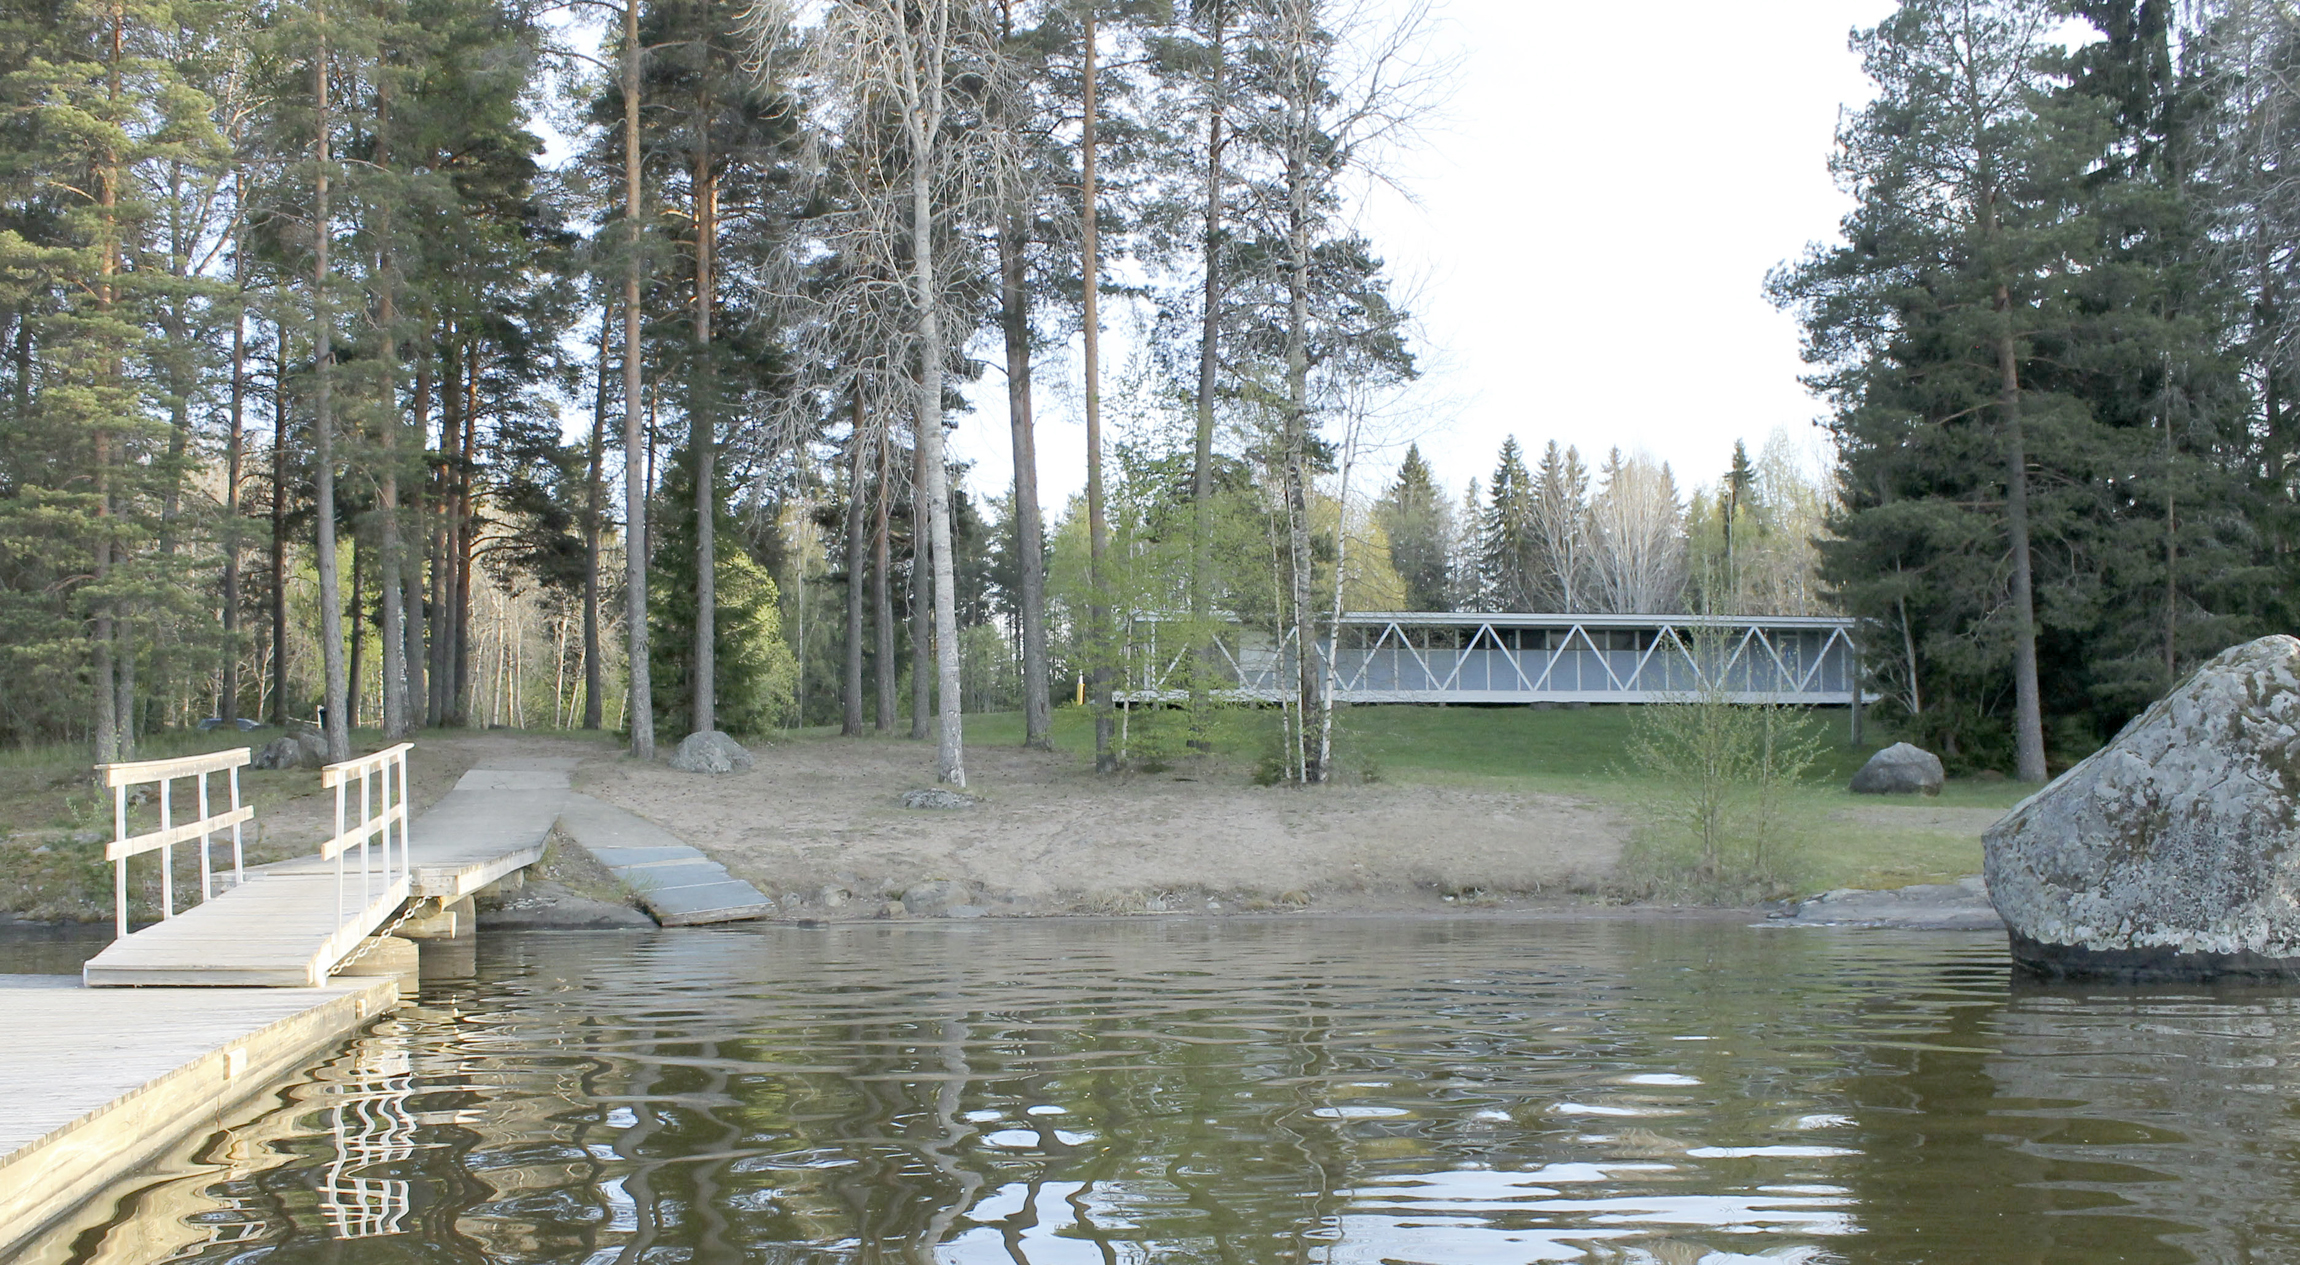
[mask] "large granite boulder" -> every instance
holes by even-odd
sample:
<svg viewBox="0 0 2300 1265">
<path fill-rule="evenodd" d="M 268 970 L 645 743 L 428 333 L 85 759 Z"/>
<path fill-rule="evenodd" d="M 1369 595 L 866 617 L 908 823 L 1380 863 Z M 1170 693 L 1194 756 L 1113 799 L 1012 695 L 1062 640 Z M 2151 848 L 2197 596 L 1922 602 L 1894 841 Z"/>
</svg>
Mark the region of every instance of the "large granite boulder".
<svg viewBox="0 0 2300 1265">
<path fill-rule="evenodd" d="M 755 762 L 751 754 L 730 736 L 723 732 L 715 730 L 691 734 L 683 740 L 669 762 L 671 767 L 682 771 L 712 774 L 723 774 L 751 769 Z"/>
<path fill-rule="evenodd" d="M 1985 833 L 1986 880 L 1990 898 L 2008 926 L 2014 960 L 2033 971 L 2052 976 L 2157 979 L 2300 975 L 2300 671 L 2300 639 L 2274 635 L 2227 650 L 2128 725 L 2112 742 L 2021 804 Z"/>
<path fill-rule="evenodd" d="M 326 737 L 315 729 L 297 728 L 254 751 L 250 762 L 255 769 L 272 770 L 319 769 L 328 763 Z"/>
<path fill-rule="evenodd" d="M 1945 780 L 1944 769 L 1937 756 L 1909 743 L 1900 742 L 1876 752 L 1853 777 L 1850 784 L 1851 792 L 1867 794 L 1912 794 L 1939 795 Z"/>
</svg>

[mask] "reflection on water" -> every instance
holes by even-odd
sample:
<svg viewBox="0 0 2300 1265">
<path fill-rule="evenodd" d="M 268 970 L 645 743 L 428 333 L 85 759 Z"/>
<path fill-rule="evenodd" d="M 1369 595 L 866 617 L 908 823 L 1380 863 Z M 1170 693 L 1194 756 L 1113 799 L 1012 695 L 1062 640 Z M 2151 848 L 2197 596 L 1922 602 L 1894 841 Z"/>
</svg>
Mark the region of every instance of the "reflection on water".
<svg viewBox="0 0 2300 1265">
<path fill-rule="evenodd" d="M 274 1107 L 124 1188 L 36 1254 L 41 1260 L 1087 1263 L 1170 1262 L 2222 1261 L 2300 1258 L 2292 1201 L 2300 1159 L 2290 1066 L 2300 1007 L 2272 993 L 2015 990 L 1999 938 L 1661 924 L 1361 921 L 893 925 L 487 938 L 474 980 L 428 984 L 423 996 L 283 1091 Z"/>
</svg>

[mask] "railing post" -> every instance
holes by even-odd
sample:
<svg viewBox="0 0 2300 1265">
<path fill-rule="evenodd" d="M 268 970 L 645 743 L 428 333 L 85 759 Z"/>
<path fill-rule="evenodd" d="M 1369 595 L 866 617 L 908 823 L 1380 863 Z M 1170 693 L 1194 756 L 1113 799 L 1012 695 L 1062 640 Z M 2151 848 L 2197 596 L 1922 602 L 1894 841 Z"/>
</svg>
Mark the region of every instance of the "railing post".
<svg viewBox="0 0 2300 1265">
<path fill-rule="evenodd" d="M 402 751 L 397 758 L 399 821 L 403 872 L 412 883 L 411 824 L 411 812 L 409 808 L 407 752 Z"/>
<path fill-rule="evenodd" d="M 203 903 L 212 898 L 211 882 L 212 870 L 210 853 L 212 837 L 212 828 L 205 824 L 210 815 L 208 787 L 208 773 L 204 771 L 197 776 L 198 813 L 202 823 L 199 846 L 200 862 L 201 899 Z"/>
<path fill-rule="evenodd" d="M 241 806 L 238 767 L 234 766 L 229 771 L 231 806 L 235 819 L 232 826 L 234 855 L 234 887 L 244 884 L 244 859 L 241 823 L 236 819 Z"/>
<path fill-rule="evenodd" d="M 345 914 L 344 867 L 340 842 L 344 833 L 345 819 L 345 787 L 339 779 L 334 788 L 335 826 L 334 837 L 337 841 L 335 859 L 335 868 L 337 899 L 337 925 L 341 926 Z"/>
<path fill-rule="evenodd" d="M 123 855 L 115 860 L 115 893 L 116 937 L 125 938 L 128 933 L 128 872 L 127 857 Z M 126 826 L 126 785 L 114 786 L 115 810 L 115 843 L 124 843 L 128 837 Z"/>
<path fill-rule="evenodd" d="M 169 843 L 161 848 L 162 877 L 163 919 L 173 918 L 173 893 L 172 866 L 173 844 Z M 172 829 L 171 793 L 172 779 L 161 778 L 159 789 L 161 824 L 163 832 Z"/>
<path fill-rule="evenodd" d="M 360 836 L 358 844 L 362 890 L 362 908 L 366 907 L 373 899 L 369 883 L 369 858 L 373 821 L 370 815 L 371 803 L 371 773 L 369 768 L 363 764 L 360 775 Z"/>
</svg>

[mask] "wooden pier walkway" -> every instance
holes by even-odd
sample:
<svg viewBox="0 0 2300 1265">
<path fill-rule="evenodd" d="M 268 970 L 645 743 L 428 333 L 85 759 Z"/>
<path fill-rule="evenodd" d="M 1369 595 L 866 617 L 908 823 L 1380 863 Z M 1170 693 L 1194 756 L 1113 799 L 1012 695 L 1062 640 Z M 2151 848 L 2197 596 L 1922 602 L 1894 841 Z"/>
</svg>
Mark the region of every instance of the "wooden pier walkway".
<svg viewBox="0 0 2300 1265">
<path fill-rule="evenodd" d="M 398 984 L 391 978 L 359 978 L 315 988 L 89 990 L 67 977 L 0 975 L 0 1012 L 8 1015 L 9 1035 L 0 1045 L 0 1258 L 7 1258 L 25 1240 L 175 1144 L 191 1129 L 224 1124 L 228 1112 L 303 1064 L 313 1053 L 396 1004 Z"/>
<path fill-rule="evenodd" d="M 85 964 L 82 980 L 92 986 L 317 987 L 368 938 L 415 904 L 451 905 L 541 858 L 549 831 L 567 802 L 574 759 L 527 759 L 508 769 L 474 769 L 411 827 L 404 814 L 404 762 L 399 762 L 399 798 L 392 800 L 385 752 L 331 768 L 331 785 L 345 798 L 338 823 L 348 820 L 350 799 L 359 800 L 358 817 L 313 855 L 245 871 L 244 880 L 175 915 L 117 940 Z M 387 786 L 383 796 L 354 795 L 347 788 L 380 778 Z M 380 856 L 369 840 L 381 839 Z"/>
<path fill-rule="evenodd" d="M 242 864 L 239 830 L 254 814 L 239 803 L 238 769 L 249 761 L 245 750 L 103 768 L 114 795 L 117 939 L 85 964 L 81 979 L 0 975 L 0 1010 L 11 1032 L 0 1051 L 0 1260 L 31 1242 L 62 1243 L 82 1220 L 110 1214 L 91 1204 L 108 1185 L 210 1129 L 327 1046 L 397 1003 L 399 981 L 390 975 L 331 979 L 368 937 L 447 910 L 541 858 L 554 825 L 564 828 L 625 880 L 664 926 L 755 918 L 773 909 L 770 898 L 649 821 L 571 791 L 575 758 L 508 758 L 470 772 L 424 815 L 409 822 L 403 746 L 324 769 L 323 784 L 337 791 L 336 834 L 313 855 L 253 869 Z M 128 861 L 155 851 L 163 880 L 164 920 L 127 934 Z M 175 909 L 175 848 L 196 843 L 200 901 Z M 195 819 L 179 823 L 172 784 L 188 780 Z M 229 842 L 230 861 L 217 867 L 213 853 Z M 131 833 L 131 818 L 157 827 Z"/>
</svg>

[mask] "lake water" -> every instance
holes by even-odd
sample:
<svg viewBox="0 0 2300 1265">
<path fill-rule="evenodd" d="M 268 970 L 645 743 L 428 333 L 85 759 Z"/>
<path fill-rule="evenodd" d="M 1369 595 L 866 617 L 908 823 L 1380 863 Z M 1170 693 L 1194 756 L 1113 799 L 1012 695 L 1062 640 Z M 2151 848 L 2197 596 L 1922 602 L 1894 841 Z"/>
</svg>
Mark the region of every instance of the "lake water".
<svg viewBox="0 0 2300 1265">
<path fill-rule="evenodd" d="M 1720 922 L 1307 919 L 847 925 L 618 934 L 482 934 L 475 975 L 426 983 L 420 1000 L 329 1054 L 248 1123 L 212 1135 L 116 1193 L 72 1242 L 51 1244 L 40 1260 L 348 1262 L 1328 1262 L 1335 1263 L 2300 1260 L 2300 1006 L 2270 991 L 2034 988 L 2009 979 L 2001 936 L 1754 928 Z"/>
</svg>

